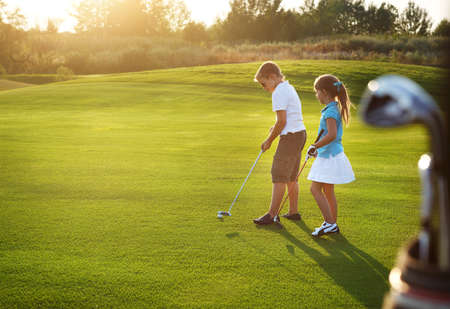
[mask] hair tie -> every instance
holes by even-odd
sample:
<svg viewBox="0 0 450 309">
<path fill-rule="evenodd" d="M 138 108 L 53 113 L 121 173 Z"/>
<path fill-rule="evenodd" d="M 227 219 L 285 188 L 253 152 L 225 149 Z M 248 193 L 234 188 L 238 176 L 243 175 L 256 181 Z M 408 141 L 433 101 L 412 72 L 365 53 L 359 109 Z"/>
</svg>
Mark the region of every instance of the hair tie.
<svg viewBox="0 0 450 309">
<path fill-rule="evenodd" d="M 342 84 L 342 82 L 338 81 L 333 84 L 333 85 L 337 87 L 337 92 L 340 92 L 340 88 Z"/>
</svg>

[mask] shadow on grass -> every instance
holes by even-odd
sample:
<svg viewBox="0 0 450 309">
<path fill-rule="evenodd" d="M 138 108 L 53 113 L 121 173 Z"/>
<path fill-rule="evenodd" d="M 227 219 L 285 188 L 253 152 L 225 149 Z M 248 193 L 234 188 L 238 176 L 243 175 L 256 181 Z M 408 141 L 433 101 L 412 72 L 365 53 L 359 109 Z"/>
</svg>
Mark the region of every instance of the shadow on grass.
<svg viewBox="0 0 450 309">
<path fill-rule="evenodd" d="M 259 227 L 279 234 L 288 240 L 290 244 L 286 245 L 287 253 L 296 258 L 296 250 L 301 250 L 317 262 L 317 263 L 328 275 L 333 280 L 335 284 L 341 287 L 350 295 L 360 303 L 370 307 L 379 308 L 381 307 L 384 295 L 389 290 L 388 281 L 388 276 L 389 270 L 374 258 L 365 252 L 356 247 L 346 239 L 344 235 L 340 234 L 328 235 L 322 238 L 317 238 L 316 243 L 327 253 L 309 246 L 297 238 L 287 230 L 275 225 Z M 292 269 L 283 261 L 278 261 L 264 252 L 264 248 L 258 248 L 240 236 L 238 232 L 226 234 L 229 239 L 238 238 L 260 253 L 267 256 L 291 273 L 298 274 L 298 269 Z M 295 224 L 305 232 L 309 238 L 312 230 L 307 227 L 303 221 L 300 221 Z"/>
</svg>

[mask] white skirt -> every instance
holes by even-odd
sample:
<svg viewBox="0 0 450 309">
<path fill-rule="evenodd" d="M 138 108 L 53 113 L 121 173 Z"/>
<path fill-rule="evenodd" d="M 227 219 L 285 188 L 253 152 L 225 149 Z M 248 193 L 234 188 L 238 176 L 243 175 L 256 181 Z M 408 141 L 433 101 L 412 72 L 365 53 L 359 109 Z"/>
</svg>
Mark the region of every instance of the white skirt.
<svg viewBox="0 0 450 309">
<path fill-rule="evenodd" d="M 309 180 L 322 183 L 335 184 L 343 184 L 351 182 L 355 180 L 355 176 L 350 163 L 347 157 L 343 151 L 337 155 L 333 157 L 325 158 L 317 157 L 313 163 L 307 178 Z"/>
</svg>

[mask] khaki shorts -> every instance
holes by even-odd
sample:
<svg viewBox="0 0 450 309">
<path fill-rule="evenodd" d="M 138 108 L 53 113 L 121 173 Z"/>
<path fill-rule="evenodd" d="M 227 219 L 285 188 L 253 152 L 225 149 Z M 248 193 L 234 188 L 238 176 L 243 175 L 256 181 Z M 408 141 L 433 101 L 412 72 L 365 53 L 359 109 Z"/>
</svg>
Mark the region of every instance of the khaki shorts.
<svg viewBox="0 0 450 309">
<path fill-rule="evenodd" d="M 273 183 L 286 183 L 295 181 L 297 176 L 301 160 L 301 153 L 306 141 L 306 130 L 301 131 L 280 136 L 278 146 L 274 157 L 271 171 Z"/>
</svg>

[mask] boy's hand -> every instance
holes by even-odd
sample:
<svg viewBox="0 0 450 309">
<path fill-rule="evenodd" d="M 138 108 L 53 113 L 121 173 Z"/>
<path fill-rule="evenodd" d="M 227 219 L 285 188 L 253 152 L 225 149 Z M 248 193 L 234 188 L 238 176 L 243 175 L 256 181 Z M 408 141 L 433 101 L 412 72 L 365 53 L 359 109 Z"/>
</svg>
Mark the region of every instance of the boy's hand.
<svg viewBox="0 0 450 309">
<path fill-rule="evenodd" d="M 270 149 L 272 143 L 267 141 L 267 140 L 263 142 L 261 146 L 262 151 L 264 152 L 269 149 Z"/>
</svg>

